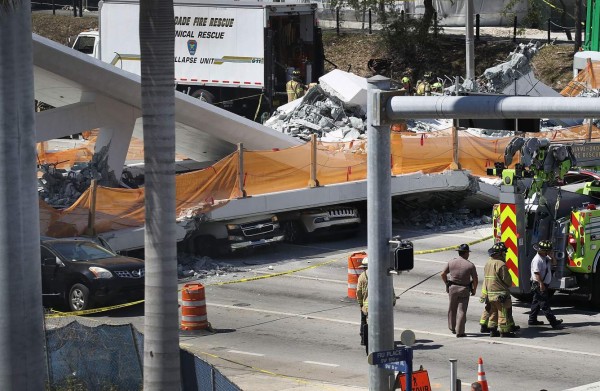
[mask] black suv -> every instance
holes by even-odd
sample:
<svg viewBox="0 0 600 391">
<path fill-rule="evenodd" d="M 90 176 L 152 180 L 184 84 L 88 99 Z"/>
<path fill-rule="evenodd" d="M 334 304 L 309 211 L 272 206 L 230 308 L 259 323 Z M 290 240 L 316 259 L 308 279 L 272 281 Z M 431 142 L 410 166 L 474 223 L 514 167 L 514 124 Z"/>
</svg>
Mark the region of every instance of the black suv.
<svg viewBox="0 0 600 391">
<path fill-rule="evenodd" d="M 94 303 L 105 303 L 120 297 L 134 300 L 143 298 L 145 269 L 143 260 L 118 255 L 93 241 L 75 238 L 71 239 L 63 239 L 41 238 L 42 290 L 45 299 L 60 298 L 72 312 L 91 308 Z"/>
</svg>

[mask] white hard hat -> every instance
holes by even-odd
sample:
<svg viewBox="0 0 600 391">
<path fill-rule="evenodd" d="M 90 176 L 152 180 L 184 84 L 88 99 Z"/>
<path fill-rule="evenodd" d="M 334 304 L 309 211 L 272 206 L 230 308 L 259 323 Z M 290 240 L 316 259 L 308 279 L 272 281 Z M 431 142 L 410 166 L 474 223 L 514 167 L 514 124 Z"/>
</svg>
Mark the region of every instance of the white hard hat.
<svg viewBox="0 0 600 391">
<path fill-rule="evenodd" d="M 367 257 L 363 258 L 363 259 L 361 263 L 363 267 L 368 267 L 368 257 Z"/>
</svg>

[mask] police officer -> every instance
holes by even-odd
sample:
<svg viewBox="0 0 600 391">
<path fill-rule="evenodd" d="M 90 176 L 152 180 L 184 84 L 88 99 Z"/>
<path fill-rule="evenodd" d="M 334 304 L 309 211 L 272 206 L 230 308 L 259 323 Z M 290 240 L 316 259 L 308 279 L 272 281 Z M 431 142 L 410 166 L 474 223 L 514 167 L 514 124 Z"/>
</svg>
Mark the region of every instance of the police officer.
<svg viewBox="0 0 600 391">
<path fill-rule="evenodd" d="M 542 240 L 533 246 L 537 253 L 533 259 L 531 265 L 531 281 L 533 297 L 528 323 L 528 325 L 541 325 L 545 322 L 537 320 L 538 313 L 542 311 L 553 329 L 560 329 L 563 322 L 562 318 L 558 320 L 552 312 L 549 302 L 552 296 L 552 292 L 549 287 L 552 278 L 551 265 L 553 261 L 552 250 L 552 243 L 548 240 Z"/>
<path fill-rule="evenodd" d="M 478 275 L 474 264 L 468 260 L 470 253 L 470 249 L 468 244 L 461 244 L 458 248 L 458 256 L 450 260 L 441 274 L 441 277 L 446 286 L 446 291 L 449 295 L 448 326 L 452 333 L 458 338 L 466 336 L 465 332 L 466 316 L 469 300 L 469 295 L 474 296 L 478 285 Z"/>
<path fill-rule="evenodd" d="M 487 251 L 490 257 L 484 268 L 484 280 L 482 288 L 482 299 L 486 304 L 486 308 L 482 316 L 482 320 L 489 315 L 487 322 L 487 326 L 490 331 L 490 337 L 516 337 L 515 331 L 520 328 L 514 324 L 512 313 L 512 303 L 509 288 L 512 284 L 512 280 L 505 262 L 507 249 L 503 242 L 499 242 Z"/>
<path fill-rule="evenodd" d="M 304 96 L 305 92 L 307 88 L 302 82 L 299 71 L 295 69 L 292 73 L 292 79 L 286 83 L 286 90 L 288 98 L 288 103 L 293 101 L 303 96 Z"/>
</svg>

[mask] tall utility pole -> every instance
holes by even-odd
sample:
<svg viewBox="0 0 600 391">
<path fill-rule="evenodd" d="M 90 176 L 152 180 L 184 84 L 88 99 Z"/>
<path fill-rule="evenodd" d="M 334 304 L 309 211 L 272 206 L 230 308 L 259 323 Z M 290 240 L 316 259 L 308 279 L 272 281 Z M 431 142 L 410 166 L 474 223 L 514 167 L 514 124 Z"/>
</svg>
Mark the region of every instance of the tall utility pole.
<svg viewBox="0 0 600 391">
<path fill-rule="evenodd" d="M 575 28 L 574 53 L 578 52 L 582 45 L 582 39 L 581 35 L 582 31 L 582 0 L 575 0 Z"/>
<path fill-rule="evenodd" d="M 0 313 L 0 389 L 10 391 L 27 391 L 43 390 L 45 368 L 43 348 L 44 344 L 39 237 L 40 233 L 38 198 L 36 182 L 36 160 L 34 114 L 34 86 L 31 29 L 31 5 L 29 0 L 0 0 L 0 155 L 2 169 L 0 173 Z"/>
<path fill-rule="evenodd" d="M 474 41 L 473 20 L 474 16 L 473 9 L 473 0 L 467 0 L 466 5 L 466 13 L 465 17 L 466 23 L 466 29 L 465 33 L 466 41 L 466 79 L 474 83 L 475 79 L 474 50 Z"/>
<path fill-rule="evenodd" d="M 140 0 L 139 27 L 141 62 L 141 89 L 144 144 L 145 179 L 145 267 L 144 350 L 144 391 L 177 391 L 181 389 L 179 355 L 178 305 L 175 225 L 175 93 L 173 88 L 174 72 L 174 47 L 175 33 L 173 0 Z"/>
<path fill-rule="evenodd" d="M 369 353 L 393 349 L 394 341 L 392 301 L 393 285 L 392 277 L 389 273 L 391 262 L 389 244 L 392 232 L 391 207 L 391 168 L 390 125 L 382 123 L 380 116 L 381 111 L 378 90 L 389 90 L 391 80 L 380 75 L 368 79 L 367 92 L 368 96 L 367 107 L 367 132 L 368 137 L 367 148 L 367 208 L 369 273 L 368 284 L 368 337 Z M 393 389 L 394 377 L 393 371 L 370 365 L 369 370 L 369 391 L 387 391 Z"/>
</svg>

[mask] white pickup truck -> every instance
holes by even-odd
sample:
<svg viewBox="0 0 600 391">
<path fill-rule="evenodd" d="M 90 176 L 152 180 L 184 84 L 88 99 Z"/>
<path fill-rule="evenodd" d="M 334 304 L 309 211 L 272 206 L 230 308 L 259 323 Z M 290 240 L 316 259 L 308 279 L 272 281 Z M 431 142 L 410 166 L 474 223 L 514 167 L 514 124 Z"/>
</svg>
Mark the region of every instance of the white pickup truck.
<svg viewBox="0 0 600 391">
<path fill-rule="evenodd" d="M 260 247 L 280 242 L 284 239 L 277 216 L 273 214 L 264 215 L 234 219 L 225 221 L 198 222 L 195 228 L 189 231 L 185 239 L 179 243 L 179 249 L 191 254 L 204 255 L 211 257 L 223 255 L 240 250 Z"/>
<path fill-rule="evenodd" d="M 303 243 L 310 239 L 318 237 L 337 235 L 354 235 L 358 232 L 361 220 L 358 209 L 352 205 L 336 205 L 292 211 L 278 214 L 279 219 L 287 242 L 294 243 Z"/>
</svg>

